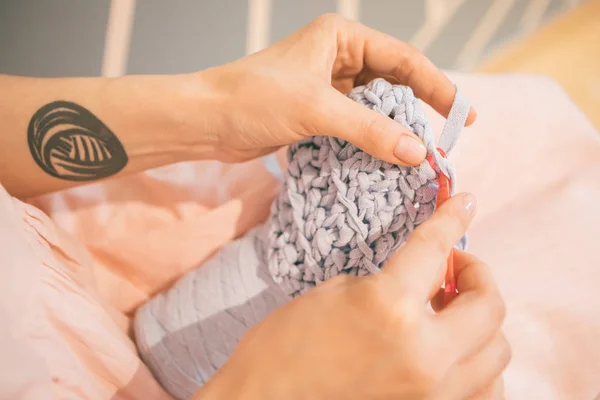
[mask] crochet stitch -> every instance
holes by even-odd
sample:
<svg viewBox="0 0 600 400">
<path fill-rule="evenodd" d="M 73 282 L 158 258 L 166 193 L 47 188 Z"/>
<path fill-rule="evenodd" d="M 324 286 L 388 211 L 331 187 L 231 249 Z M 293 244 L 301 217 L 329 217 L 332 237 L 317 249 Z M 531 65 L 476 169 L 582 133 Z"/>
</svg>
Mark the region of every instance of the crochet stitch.
<svg viewBox="0 0 600 400">
<path fill-rule="evenodd" d="M 436 180 L 437 173 L 426 160 L 418 167 L 400 167 L 374 158 L 350 143 L 331 137 L 315 137 L 290 146 L 288 174 L 283 190 L 273 204 L 267 244 L 269 272 L 288 294 L 296 295 L 342 272 L 361 276 L 376 273 L 388 256 L 404 242 L 409 234 L 434 211 L 437 191 Z M 391 118 L 412 130 L 425 143 L 428 154 L 432 155 L 441 171 L 455 181 L 455 174 L 452 166 L 439 152 L 434 143 L 433 135 L 420 104 L 409 87 L 395 86 L 382 79 L 376 79 L 366 86 L 356 88 L 348 95 L 351 99 Z M 447 130 L 442 148 L 447 154 L 452 150 L 461 127 Z M 450 117 L 453 124 L 460 118 L 463 125 L 469 108 L 459 94 L 460 107 L 454 107 L 455 115 L 460 108 L 461 113 Z"/>
<path fill-rule="evenodd" d="M 361 276 L 376 273 L 393 251 L 404 243 L 410 233 L 433 213 L 435 207 L 437 173 L 445 173 L 455 187 L 455 174 L 452 165 L 437 151 L 433 135 L 420 104 L 410 88 L 391 84 L 382 79 L 376 79 L 367 85 L 355 88 L 348 96 L 355 101 L 387 116 L 409 128 L 424 141 L 429 156 L 435 160 L 436 171 L 427 161 L 416 167 L 401 167 L 378 160 L 345 141 L 328 137 L 312 137 L 289 147 L 289 166 L 281 192 L 273 203 L 269 220 L 243 237 L 231 243 L 201 267 L 185 275 L 169 290 L 156 296 L 138 310 L 134 323 L 137 346 L 141 356 L 158 380 L 170 394 L 179 399 L 189 398 L 223 365 L 245 332 L 281 305 L 316 285 L 340 273 Z M 458 91 L 438 146 L 447 153 L 451 151 L 465 122 L 470 106 Z"/>
</svg>

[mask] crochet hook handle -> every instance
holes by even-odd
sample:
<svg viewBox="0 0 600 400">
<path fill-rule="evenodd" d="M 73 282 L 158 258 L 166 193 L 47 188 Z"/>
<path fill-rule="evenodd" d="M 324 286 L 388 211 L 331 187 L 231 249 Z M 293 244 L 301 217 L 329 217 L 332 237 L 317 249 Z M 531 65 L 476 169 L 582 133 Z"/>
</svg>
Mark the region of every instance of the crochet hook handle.
<svg viewBox="0 0 600 400">
<path fill-rule="evenodd" d="M 456 293 L 456 286 L 453 263 L 453 249 L 451 249 L 449 255 L 447 259 L 447 266 L 445 280 L 445 294 L 452 294 Z M 451 197 L 451 191 L 449 179 L 442 173 L 440 173 L 438 178 L 439 182 L 439 185 L 436 202 L 436 208 L 439 208 L 445 201 Z"/>
<path fill-rule="evenodd" d="M 447 266 L 445 278 L 444 297 L 446 303 L 450 301 L 456 294 L 456 282 L 453 261 L 454 251 L 452 248 L 447 259 Z M 436 210 L 446 201 L 450 198 L 452 193 L 451 190 L 450 180 L 441 170 L 438 174 L 438 188 L 436 200 Z M 438 148 L 439 153 L 446 159 L 446 155 L 443 150 Z M 428 159 L 430 163 L 434 162 L 432 157 Z"/>
</svg>

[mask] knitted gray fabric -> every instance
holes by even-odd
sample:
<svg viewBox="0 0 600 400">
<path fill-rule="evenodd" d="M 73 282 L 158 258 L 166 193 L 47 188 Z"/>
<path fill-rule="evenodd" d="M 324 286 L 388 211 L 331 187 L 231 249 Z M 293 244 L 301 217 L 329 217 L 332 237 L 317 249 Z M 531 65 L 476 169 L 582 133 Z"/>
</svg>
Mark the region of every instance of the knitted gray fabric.
<svg viewBox="0 0 600 400">
<path fill-rule="evenodd" d="M 241 338 L 248 329 L 291 298 L 284 293 L 268 274 L 265 261 L 262 227 L 257 227 L 242 238 L 231 243 L 199 268 L 185 275 L 169 290 L 158 295 L 137 310 L 134 322 L 135 339 L 140 356 L 167 392 L 177 399 L 188 399 L 223 365 Z"/>
<path fill-rule="evenodd" d="M 272 206 L 267 249 L 269 271 L 287 294 L 296 295 L 341 272 L 360 276 L 376 273 L 389 255 L 403 243 L 416 226 L 425 220 L 434 210 L 437 190 L 436 181 L 437 174 L 426 160 L 419 167 L 399 167 L 374 158 L 348 142 L 330 137 L 315 137 L 290 146 L 288 176 L 283 190 Z M 454 168 L 438 151 L 434 143 L 434 137 L 420 104 L 409 87 L 394 86 L 382 79 L 376 79 L 366 86 L 356 88 L 349 95 L 353 100 L 387 116 L 409 128 L 421 139 L 441 170 L 454 184 L 455 178 Z M 458 92 L 453 109 L 440 140 L 440 147 L 448 154 L 452 149 L 469 112 L 469 105 Z"/>
<path fill-rule="evenodd" d="M 451 164 L 438 153 L 431 130 L 418 101 L 408 87 L 392 85 L 380 78 L 364 86 L 355 88 L 348 96 L 354 100 L 388 116 L 413 130 L 423 141 L 440 170 L 435 172 L 427 161 L 417 167 L 398 167 L 373 158 L 349 143 L 329 137 L 312 137 L 290 147 L 288 173 L 281 192 L 273 204 L 270 220 L 240 239 L 231 243 L 201 267 L 187 274 L 168 291 L 155 297 L 138 310 L 134 324 L 137 345 L 141 356 L 158 380 L 170 394 L 179 399 L 189 398 L 223 365 L 245 332 L 279 306 L 321 282 L 342 272 L 360 276 L 378 272 L 382 264 L 406 239 L 409 234 L 434 211 L 436 196 L 436 175 L 440 171 L 449 176 L 454 187 L 454 170 Z M 458 91 L 438 146 L 447 153 L 452 149 L 465 122 L 470 107 Z"/>
</svg>

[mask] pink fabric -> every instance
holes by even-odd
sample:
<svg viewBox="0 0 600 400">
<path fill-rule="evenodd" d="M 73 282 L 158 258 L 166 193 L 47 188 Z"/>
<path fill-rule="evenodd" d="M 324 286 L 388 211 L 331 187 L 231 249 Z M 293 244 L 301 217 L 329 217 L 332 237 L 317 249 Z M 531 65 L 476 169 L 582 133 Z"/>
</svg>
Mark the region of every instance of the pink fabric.
<svg viewBox="0 0 600 400">
<path fill-rule="evenodd" d="M 139 359 L 129 335 L 129 317 L 139 304 L 203 261 L 224 244 L 266 218 L 278 185 L 258 160 L 240 165 L 224 165 L 214 162 L 186 163 L 34 199 L 27 204 L 12 198 L 0 187 L 0 365 L 0 398 L 46 399 L 51 392 L 58 398 L 97 399 L 169 399 Z M 544 78 L 520 76 L 455 76 L 455 80 L 480 112 L 476 125 L 466 130 L 452 157 L 457 167 L 460 188 L 477 194 L 479 213 L 470 232 L 470 250 L 492 265 L 509 307 L 505 330 L 514 350 L 513 362 L 505 374 L 508 399 L 592 399 L 600 390 L 600 302 L 594 297 L 600 280 L 600 254 L 594 249 L 600 233 L 600 143 L 594 129 L 558 86 Z M 443 119 L 430 113 L 437 132 L 441 130 Z"/>
</svg>

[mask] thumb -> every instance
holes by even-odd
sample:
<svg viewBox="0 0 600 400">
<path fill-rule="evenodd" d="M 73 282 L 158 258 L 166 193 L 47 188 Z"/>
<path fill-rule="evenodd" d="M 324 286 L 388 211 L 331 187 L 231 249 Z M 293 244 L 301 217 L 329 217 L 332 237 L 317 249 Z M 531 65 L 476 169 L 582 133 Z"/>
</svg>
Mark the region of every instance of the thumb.
<svg viewBox="0 0 600 400">
<path fill-rule="evenodd" d="M 411 233 L 407 241 L 388 261 L 381 273 L 377 275 L 381 279 L 387 280 L 391 277 L 394 283 L 393 287 L 396 293 L 411 293 L 417 296 L 426 303 L 441 283 L 440 270 L 445 270 L 446 262 L 449 252 L 465 233 L 475 214 L 476 200 L 472 194 L 462 193 L 454 196 L 445 202 L 424 222 Z"/>
<path fill-rule="evenodd" d="M 321 135 L 330 135 L 349 142 L 376 158 L 395 164 L 407 166 L 421 165 L 426 156 L 426 149 L 421 140 L 407 128 L 387 116 L 372 110 L 354 101 L 332 88 L 328 88 L 321 104 L 316 104 L 318 116 L 314 119 L 321 123 L 316 127 Z"/>
</svg>

